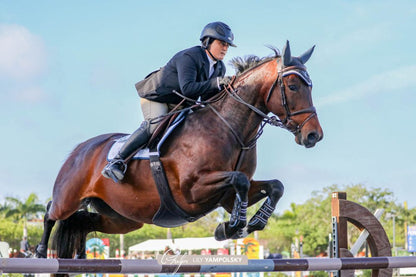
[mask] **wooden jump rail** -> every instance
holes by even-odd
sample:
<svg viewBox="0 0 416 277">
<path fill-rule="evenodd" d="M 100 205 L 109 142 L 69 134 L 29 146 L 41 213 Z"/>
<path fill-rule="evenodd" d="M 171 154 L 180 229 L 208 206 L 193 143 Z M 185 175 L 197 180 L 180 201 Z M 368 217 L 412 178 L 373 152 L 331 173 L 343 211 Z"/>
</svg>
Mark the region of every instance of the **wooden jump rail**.
<svg viewBox="0 0 416 277">
<path fill-rule="evenodd" d="M 334 192 L 332 195 L 332 210 L 333 240 L 334 244 L 333 247 L 334 257 L 338 258 L 351 257 L 353 256 L 348 249 L 348 239 L 347 224 L 348 222 L 354 225 L 361 231 L 366 230 L 368 233 L 367 243 L 371 252 L 372 257 L 387 256 L 392 256 L 390 243 L 383 227 L 377 218 L 366 208 L 356 203 L 347 200 L 346 192 Z M 392 276 L 392 268 L 387 268 L 383 269 L 379 268 L 372 271 L 372 277 L 387 277 Z M 354 270 L 342 270 L 334 275 L 345 277 L 350 276 L 354 276 Z M 416 263 L 412 266 L 416 267 Z"/>
<path fill-rule="evenodd" d="M 383 257 L 361 258 L 318 258 L 296 259 L 265 259 L 261 260 L 249 259 L 247 264 L 231 265 L 224 264 L 210 265 L 162 264 L 155 260 L 134 260 L 122 259 L 90 260 L 60 259 L 34 259 L 12 258 L 0 258 L 0 273 L 102 273 L 146 274 L 157 273 L 190 273 L 245 272 L 271 272 L 294 271 L 332 271 L 362 269 L 376 269 L 380 270 L 385 269 L 412 267 L 416 266 L 416 256 L 409 256 L 407 257 Z"/>
</svg>

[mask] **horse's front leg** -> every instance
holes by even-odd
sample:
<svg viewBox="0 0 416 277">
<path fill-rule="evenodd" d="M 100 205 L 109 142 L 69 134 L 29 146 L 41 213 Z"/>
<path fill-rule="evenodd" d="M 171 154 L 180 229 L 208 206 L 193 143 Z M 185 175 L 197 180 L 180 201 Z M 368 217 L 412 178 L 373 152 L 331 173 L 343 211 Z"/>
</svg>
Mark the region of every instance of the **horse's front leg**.
<svg viewBox="0 0 416 277">
<path fill-rule="evenodd" d="M 264 202 L 260 208 L 256 213 L 250 220 L 247 226 L 247 235 L 257 230 L 263 230 L 272 214 L 273 213 L 278 202 L 282 196 L 284 191 L 284 186 L 280 181 L 276 180 L 270 180 L 268 181 L 251 181 L 251 185 L 249 193 L 249 204 L 251 205 L 257 202 L 263 198 L 267 196 L 266 200 Z"/>
<path fill-rule="evenodd" d="M 243 230 L 247 223 L 246 215 L 248 203 L 248 191 L 250 187 L 250 183 L 246 175 L 240 172 L 236 171 L 234 172 L 227 172 L 228 176 L 225 180 L 226 184 L 232 185 L 236 192 L 233 209 L 232 208 L 230 219 L 228 222 L 221 223 L 217 228 L 215 232 L 215 238 L 218 240 L 224 240 L 230 238 L 236 239 L 244 236 Z"/>
</svg>

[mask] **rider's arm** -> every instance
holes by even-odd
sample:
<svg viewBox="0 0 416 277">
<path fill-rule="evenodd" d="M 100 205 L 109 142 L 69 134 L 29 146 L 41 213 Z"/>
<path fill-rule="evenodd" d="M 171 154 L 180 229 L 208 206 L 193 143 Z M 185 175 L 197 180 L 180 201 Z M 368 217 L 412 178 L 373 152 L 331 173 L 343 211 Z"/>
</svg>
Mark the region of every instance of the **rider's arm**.
<svg viewBox="0 0 416 277">
<path fill-rule="evenodd" d="M 178 74 L 179 84 L 182 94 L 190 98 L 196 99 L 201 96 L 206 99 L 214 95 L 219 91 L 217 78 L 216 77 L 209 79 L 205 81 L 197 81 L 198 77 L 198 74 L 204 74 L 200 72 L 204 68 L 199 68 L 198 63 L 195 58 L 188 54 L 185 54 L 177 64 L 176 69 L 177 67 Z"/>
</svg>

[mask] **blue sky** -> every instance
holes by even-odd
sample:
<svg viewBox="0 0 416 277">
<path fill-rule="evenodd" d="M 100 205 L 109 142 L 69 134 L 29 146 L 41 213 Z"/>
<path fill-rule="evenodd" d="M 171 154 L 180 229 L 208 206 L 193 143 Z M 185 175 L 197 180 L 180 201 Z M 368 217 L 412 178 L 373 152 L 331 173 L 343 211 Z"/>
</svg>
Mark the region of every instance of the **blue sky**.
<svg viewBox="0 0 416 277">
<path fill-rule="evenodd" d="M 54 181 L 60 167 L 72 149 L 79 143 L 99 134 L 117 132 L 132 133 L 141 122 L 142 117 L 134 84 L 150 72 L 162 66 L 178 51 L 198 44 L 200 32 L 206 23 L 219 20 L 229 24 L 235 35 L 236 49 L 231 47 L 225 60 L 226 64 L 233 57 L 253 54 L 264 57 L 273 53 L 264 45 L 274 45 L 281 50 L 286 40 L 291 42 L 292 55 L 298 56 L 315 44 L 315 52 L 307 64 L 309 73 L 314 83 L 313 96 L 325 137 L 315 148 L 306 149 L 296 144 L 292 135 L 286 131 L 268 126 L 258 144 L 258 166 L 255 179 L 280 179 L 285 185 L 285 195 L 278 206 L 280 210 L 289 208 L 290 203 L 301 203 L 311 196 L 311 192 L 333 184 L 348 185 L 361 183 L 371 188 L 381 187 L 392 190 L 399 202 L 408 201 L 409 207 L 416 207 L 416 151 L 413 144 L 416 140 L 414 123 L 416 116 L 416 40 L 414 35 L 416 20 L 416 3 L 410 0 L 378 1 L 214 1 L 207 2 L 187 1 L 0 1 L 0 118 L 2 133 L 0 140 L 2 158 L 0 162 L 0 199 L 6 196 L 25 197 L 31 192 L 36 192 L 42 201 L 50 197 Z M 235 70 L 228 64 L 227 73 L 233 75 Z"/>
</svg>

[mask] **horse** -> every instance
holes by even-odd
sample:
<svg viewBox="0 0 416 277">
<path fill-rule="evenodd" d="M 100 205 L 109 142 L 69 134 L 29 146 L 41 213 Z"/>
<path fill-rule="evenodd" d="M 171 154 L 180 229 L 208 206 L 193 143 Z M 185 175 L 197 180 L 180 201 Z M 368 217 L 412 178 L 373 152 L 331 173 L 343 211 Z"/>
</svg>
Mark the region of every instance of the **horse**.
<svg viewBox="0 0 416 277">
<path fill-rule="evenodd" d="M 31 246 L 27 251 L 16 251 L 14 252 L 9 254 L 9 258 L 30 258 L 34 256 L 35 250 L 35 246 Z"/>
<path fill-rule="evenodd" d="M 232 83 L 212 100 L 202 103 L 199 108 L 188 114 L 185 121 L 177 127 L 160 148 L 160 157 L 174 202 L 187 216 L 188 221 L 193 221 L 220 207 L 230 213 L 230 220 L 220 223 L 215 231 L 216 240 L 242 238 L 255 231 L 264 229 L 284 191 L 284 185 L 278 180 L 252 180 L 257 165 L 256 143 L 266 123 L 282 127 L 294 134 L 296 143 L 307 148 L 312 147 L 324 137 L 311 96 L 312 84 L 304 64 L 312 54 L 314 46 L 299 57 L 292 57 L 288 40 L 281 53 L 273 47 L 274 55 L 263 58 L 252 56 L 232 60 L 237 72 Z M 78 145 L 72 152 L 62 166 L 54 184 L 52 201 L 48 204 L 44 219 L 44 232 L 36 250 L 36 257 L 45 258 L 50 236 L 55 223 L 59 222 L 53 241 L 59 258 L 85 258 L 85 245 L 87 233 L 96 231 L 113 234 L 123 234 L 140 228 L 145 224 L 154 224 L 153 218 L 163 204 L 150 168 L 151 162 L 147 160 L 131 160 L 122 183 L 116 183 L 102 176 L 101 171 L 107 162 L 106 156 L 115 140 L 126 135 L 118 133 L 98 135 Z M 246 217 L 247 207 L 266 198 L 254 216 L 248 221 Z"/>
</svg>

